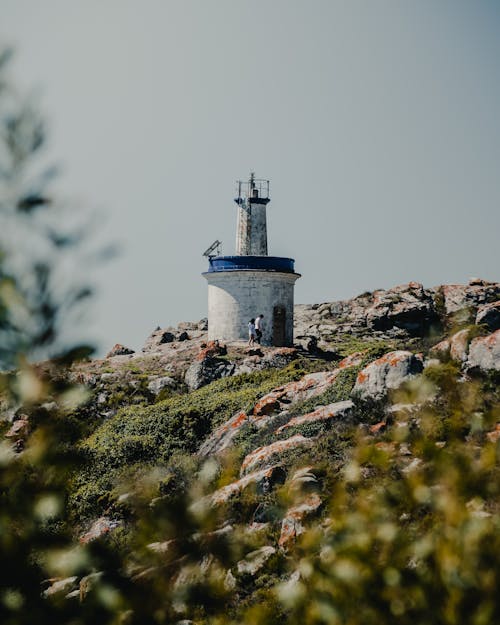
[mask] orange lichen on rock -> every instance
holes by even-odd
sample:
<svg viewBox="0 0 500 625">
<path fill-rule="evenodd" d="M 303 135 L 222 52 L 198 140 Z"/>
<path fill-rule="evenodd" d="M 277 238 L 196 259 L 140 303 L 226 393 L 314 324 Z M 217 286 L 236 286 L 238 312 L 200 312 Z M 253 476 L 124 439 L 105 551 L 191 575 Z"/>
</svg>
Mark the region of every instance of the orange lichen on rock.
<svg viewBox="0 0 500 625">
<path fill-rule="evenodd" d="M 253 416 L 266 416 L 271 414 L 274 412 L 279 411 L 280 407 L 279 399 L 271 395 L 267 395 L 260 399 L 255 405 L 253 411 Z"/>
<path fill-rule="evenodd" d="M 357 382 L 360 384 L 364 383 L 368 378 L 367 374 L 363 371 L 360 371 L 357 376 Z"/>
<path fill-rule="evenodd" d="M 302 521 L 307 517 L 317 512 L 322 505 L 322 501 L 317 493 L 311 493 L 301 503 L 293 507 L 288 510 L 285 517 L 282 522 L 281 532 L 278 544 L 282 550 L 287 550 L 297 537 L 305 531 Z"/>
<path fill-rule="evenodd" d="M 423 368 L 423 364 L 422 359 L 408 351 L 400 350 L 398 351 L 390 352 L 366 366 L 358 375 L 353 393 L 363 399 L 373 398 L 374 399 L 379 399 L 386 395 L 390 389 L 398 388 L 404 381 L 422 372 Z"/>
<path fill-rule="evenodd" d="M 487 433 L 487 437 L 489 441 L 494 443 L 498 441 L 500 438 L 500 423 L 497 423 L 495 429 Z"/>
<path fill-rule="evenodd" d="M 385 430 L 387 423 L 385 420 L 383 420 L 369 427 L 369 429 L 370 433 L 375 434 Z"/>
<path fill-rule="evenodd" d="M 234 429 L 239 428 L 247 419 L 248 418 L 245 412 L 241 412 L 234 418 L 226 428 L 226 432 L 228 428 Z"/>
<path fill-rule="evenodd" d="M 342 369 L 354 366 L 360 365 L 363 359 L 365 352 L 356 352 L 349 355 L 339 362 L 336 369 Z"/>
<path fill-rule="evenodd" d="M 217 340 L 210 341 L 201 349 L 196 357 L 196 360 L 201 361 L 208 357 L 214 357 L 220 355 L 224 355 L 227 353 L 227 349 L 224 345 L 220 345 Z"/>
</svg>

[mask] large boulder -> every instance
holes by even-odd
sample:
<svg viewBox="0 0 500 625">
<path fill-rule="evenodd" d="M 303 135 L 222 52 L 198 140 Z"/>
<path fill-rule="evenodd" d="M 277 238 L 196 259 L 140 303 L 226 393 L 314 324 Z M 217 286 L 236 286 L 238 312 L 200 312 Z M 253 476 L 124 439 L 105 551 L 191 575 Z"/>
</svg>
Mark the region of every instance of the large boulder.
<svg viewBox="0 0 500 625">
<path fill-rule="evenodd" d="M 87 532 L 80 536 L 79 540 L 82 544 L 86 544 L 102 537 L 118 527 L 123 523 L 119 520 L 114 520 L 104 516 L 93 522 L 91 526 Z"/>
<path fill-rule="evenodd" d="M 172 332 L 168 331 L 160 331 L 160 332 L 157 336 L 157 344 L 160 345 L 170 343 L 174 341 L 175 340 L 175 336 Z"/>
<path fill-rule="evenodd" d="M 221 345 L 218 340 L 214 340 L 207 343 L 203 343 L 199 353 L 196 357 L 197 361 L 202 361 L 208 357 L 214 357 L 223 355 L 227 355 L 227 349 L 225 345 Z"/>
<path fill-rule="evenodd" d="M 296 538 L 302 534 L 305 530 L 303 522 L 306 518 L 318 512 L 322 505 L 322 501 L 320 497 L 317 493 L 310 493 L 298 504 L 288 509 L 285 516 L 282 521 L 281 531 L 278 543 L 279 547 L 285 551 L 295 542 Z"/>
<path fill-rule="evenodd" d="M 67 595 L 71 590 L 76 588 L 77 584 L 78 576 L 72 576 L 67 578 L 51 580 L 51 584 L 42 594 L 44 598 L 51 597 L 58 594 Z"/>
<path fill-rule="evenodd" d="M 467 359 L 467 355 L 469 344 L 469 329 L 464 329 L 459 331 L 452 336 L 450 340 L 450 357 L 454 360 L 458 362 L 465 362 Z"/>
<path fill-rule="evenodd" d="M 219 358 L 206 357 L 203 360 L 194 362 L 190 365 L 185 374 L 185 382 L 190 390 L 196 390 L 216 380 L 233 375 L 235 370 L 235 364 Z"/>
<path fill-rule="evenodd" d="M 249 470 L 254 468 L 259 465 L 269 466 L 272 461 L 276 461 L 276 457 L 278 457 L 282 454 L 291 450 L 310 445 L 315 442 L 316 438 L 307 438 L 299 434 L 286 439 L 274 442 L 269 445 L 260 447 L 248 454 L 242 462 L 241 473 L 243 474 Z"/>
<path fill-rule="evenodd" d="M 500 295 L 500 283 L 486 281 L 478 278 L 470 279 L 468 285 L 445 285 L 440 288 L 444 299 L 444 305 L 446 314 L 452 314 L 464 309 L 476 309 L 481 305 L 497 300 Z"/>
<path fill-rule="evenodd" d="M 292 418 L 286 423 L 277 429 L 275 433 L 278 434 L 291 427 L 306 426 L 321 421 L 333 420 L 334 419 L 344 424 L 351 414 L 354 406 L 353 402 L 349 400 L 330 404 L 326 406 L 319 407 L 312 412 Z"/>
<path fill-rule="evenodd" d="M 386 331 L 395 327 L 405 330 L 414 335 L 420 335 L 437 317 L 434 307 L 434 301 L 430 294 L 424 290 L 422 284 L 414 282 L 392 288 L 386 291 L 374 291 L 372 304 L 366 309 L 366 327 L 376 330 Z"/>
<path fill-rule="evenodd" d="M 281 347 L 281 348 L 272 349 L 266 353 L 262 359 L 262 364 L 264 368 L 283 368 L 289 365 L 294 360 L 297 358 L 297 350 L 294 348 Z"/>
<path fill-rule="evenodd" d="M 202 318 L 198 323 L 197 325 L 197 329 L 200 331 L 207 331 L 208 329 L 208 318 Z"/>
<path fill-rule="evenodd" d="M 403 382 L 416 375 L 422 372 L 423 368 L 422 360 L 410 352 L 401 350 L 388 353 L 371 363 L 359 373 L 352 393 L 354 397 L 364 400 L 378 400 L 384 398 L 390 390 L 398 388 Z"/>
<path fill-rule="evenodd" d="M 449 357 L 450 353 L 450 339 L 444 339 L 430 348 L 429 355 L 433 358 L 440 360 L 445 360 Z"/>
<path fill-rule="evenodd" d="M 237 563 L 237 572 L 241 575 L 249 575 L 254 576 L 263 568 L 269 558 L 276 553 L 276 549 L 271 546 L 264 546 L 246 555 L 245 558 Z"/>
<path fill-rule="evenodd" d="M 487 336 L 477 338 L 472 341 L 469 347 L 469 352 L 467 364 L 469 369 L 480 369 L 484 371 L 500 371 L 500 330 L 497 331 Z"/>
<path fill-rule="evenodd" d="M 488 326 L 491 331 L 495 331 L 500 329 L 500 300 L 480 307 L 476 316 L 476 324 L 484 324 Z"/>
<path fill-rule="evenodd" d="M 30 426 L 29 419 L 27 415 L 22 414 L 13 421 L 12 425 L 5 435 L 5 437 L 12 439 L 14 441 L 22 440 L 26 440 L 30 432 Z"/>
<path fill-rule="evenodd" d="M 276 484 L 282 484 L 286 478 L 286 471 L 279 465 L 273 465 L 248 474 L 233 482 L 221 488 L 211 495 L 208 499 L 211 505 L 220 505 L 225 503 L 233 497 L 237 495 L 250 486 L 254 487 L 258 493 L 265 494 L 269 492 Z M 195 510 L 197 505 L 195 503 Z"/>
<path fill-rule="evenodd" d="M 106 358 L 109 358 L 117 356 L 126 355 L 130 355 L 135 353 L 134 350 L 133 350 L 122 345 L 117 343 L 118 344 L 115 344 L 113 348 L 107 353 Z"/>
<path fill-rule="evenodd" d="M 457 332 L 447 339 L 441 341 L 432 347 L 429 351 L 431 357 L 441 360 L 446 360 L 450 358 L 455 361 L 462 363 L 466 361 L 467 359 L 469 344 L 469 329 L 466 328 Z"/>
<path fill-rule="evenodd" d="M 152 394 L 157 395 L 165 388 L 176 388 L 176 381 L 172 377 L 166 376 L 156 378 L 152 379 L 148 384 L 148 389 Z"/>
</svg>

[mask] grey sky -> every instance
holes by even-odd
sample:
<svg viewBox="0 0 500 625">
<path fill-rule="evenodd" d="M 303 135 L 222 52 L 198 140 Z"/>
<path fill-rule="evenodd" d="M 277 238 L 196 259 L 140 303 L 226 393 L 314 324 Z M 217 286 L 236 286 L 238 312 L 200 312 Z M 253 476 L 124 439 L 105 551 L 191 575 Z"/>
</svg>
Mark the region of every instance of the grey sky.
<svg viewBox="0 0 500 625">
<path fill-rule="evenodd" d="M 301 277 L 296 286 L 296 302 L 308 303 L 345 298 L 369 290 L 418 279 L 426 285 L 465 281 L 473 275 L 499 280 L 500 184 L 500 5 L 499 1 L 279 0 L 143 0 L 139 1 L 3 0 L 0 5 L 0 37 L 18 48 L 12 72 L 21 87 L 41 87 L 41 104 L 51 124 L 51 155 L 65 167 L 57 188 L 90 209 L 101 209 L 103 238 L 121 243 L 122 255 L 110 265 L 87 277 L 100 288 L 93 307 L 92 332 L 104 349 L 117 341 L 139 348 L 153 327 L 198 319 L 206 315 L 206 283 L 200 274 L 206 267 L 201 254 L 216 237 L 223 241 L 223 253 L 234 253 L 236 207 L 233 203 L 234 181 L 252 171 L 271 180 L 271 203 L 268 210 L 269 253 L 294 257 Z"/>
</svg>

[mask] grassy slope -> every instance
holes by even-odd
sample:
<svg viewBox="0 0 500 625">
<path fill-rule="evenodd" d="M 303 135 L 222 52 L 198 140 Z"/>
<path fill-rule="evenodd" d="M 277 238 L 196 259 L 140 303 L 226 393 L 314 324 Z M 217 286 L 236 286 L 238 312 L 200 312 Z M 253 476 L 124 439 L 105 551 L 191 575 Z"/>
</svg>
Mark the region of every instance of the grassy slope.
<svg viewBox="0 0 500 625">
<path fill-rule="evenodd" d="M 72 502 L 77 516 L 83 518 L 102 513 L 107 504 L 113 499 L 112 492 L 116 485 L 137 473 L 154 465 L 166 466 L 174 453 L 179 452 L 193 453 L 211 430 L 240 410 L 249 410 L 258 398 L 278 386 L 289 381 L 299 379 L 305 372 L 299 361 L 281 370 L 266 370 L 222 379 L 191 393 L 175 396 L 150 406 L 132 406 L 121 409 L 115 416 L 98 426 L 94 432 L 79 444 L 84 458 L 84 468 L 74 476 Z"/>
</svg>

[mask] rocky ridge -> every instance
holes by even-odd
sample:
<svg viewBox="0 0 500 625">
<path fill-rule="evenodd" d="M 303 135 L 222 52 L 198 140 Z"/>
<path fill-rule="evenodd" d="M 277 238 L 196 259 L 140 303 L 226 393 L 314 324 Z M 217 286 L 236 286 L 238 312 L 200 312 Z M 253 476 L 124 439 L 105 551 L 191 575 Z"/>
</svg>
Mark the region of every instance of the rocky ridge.
<svg viewBox="0 0 500 625">
<path fill-rule="evenodd" d="M 365 293 L 349 300 L 311 305 L 296 305 L 295 310 L 295 339 L 303 344 L 312 338 L 327 346 L 343 335 L 363 336 L 370 332 L 371 336 L 377 338 L 404 338 L 423 335 L 434 327 L 439 327 L 443 321 L 453 319 L 462 323 L 470 322 L 485 323 L 491 318 L 492 325 L 498 324 L 498 303 L 500 296 L 500 283 L 474 278 L 466 285 L 442 285 L 426 289 L 419 282 L 412 282 L 386 290 L 379 290 Z"/>
<path fill-rule="evenodd" d="M 211 429 L 200 442 L 195 453 L 200 464 L 210 459 L 220 463 L 225 455 L 243 447 L 236 478 L 213 491 L 201 504 L 217 507 L 229 505 L 249 491 L 262 498 L 252 519 L 248 519 L 248 532 L 279 524 L 276 541 L 248 554 L 230 573 L 233 577 L 258 574 L 272 556 L 291 549 L 310 522 L 323 512 L 322 472 L 310 460 L 310 450 L 319 444 L 324 433 L 341 435 L 347 428 L 358 427 L 374 438 L 381 436 L 396 415 L 404 415 L 403 423 L 412 422 L 416 404 L 397 404 L 395 393 L 442 363 L 452 363 L 463 379 L 500 373 L 500 284 L 476 279 L 465 285 L 447 285 L 426 289 L 415 281 L 391 289 L 374 291 L 346 301 L 296 306 L 295 348 L 248 348 L 243 342 L 226 345 L 207 341 L 206 321 L 179 324 L 177 328 L 157 328 L 148 338 L 140 354 L 117 344 L 105 359 L 79 364 L 72 372 L 73 379 L 92 390 L 88 408 L 104 422 L 115 417 L 123 406 L 154 406 L 171 397 L 193 393 L 220 380 L 288 367 L 294 363 L 306 368 L 299 378 L 276 386 Z M 80 535 L 83 543 L 102 538 L 124 522 L 110 510 L 102 510 L 102 517 L 93 520 Z M 31 431 L 30 418 L 21 411 L 11 415 L 12 422 L 6 435 L 20 452 Z M 418 463 L 406 447 L 393 444 L 389 451 L 398 455 L 402 472 L 414 471 Z M 280 488 L 292 494 L 289 505 L 278 514 L 264 501 Z M 80 582 L 59 580 L 45 592 L 74 592 Z M 488 435 L 489 440 L 498 439 L 499 423 Z M 381 451 L 388 443 L 380 440 Z"/>
</svg>

